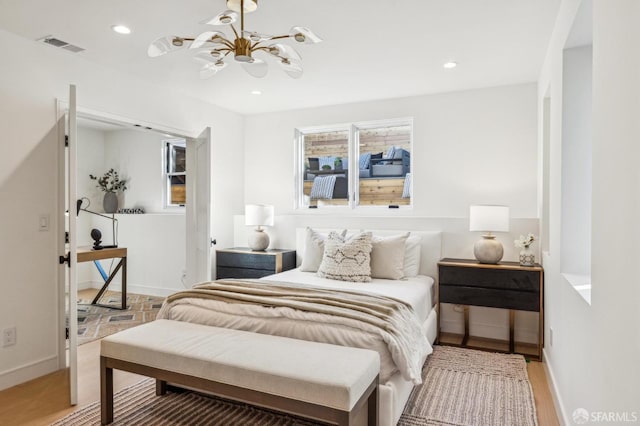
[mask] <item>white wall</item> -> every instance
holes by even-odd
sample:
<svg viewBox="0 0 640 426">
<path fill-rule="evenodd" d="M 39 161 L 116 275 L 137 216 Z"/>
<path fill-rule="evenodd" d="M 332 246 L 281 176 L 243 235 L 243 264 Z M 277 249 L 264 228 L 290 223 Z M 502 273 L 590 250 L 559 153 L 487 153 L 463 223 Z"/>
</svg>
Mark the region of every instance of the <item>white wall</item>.
<svg viewBox="0 0 640 426">
<path fill-rule="evenodd" d="M 592 159 L 592 63 L 593 59 L 592 45 L 564 49 L 563 56 L 563 68 L 562 151 L 561 155 L 562 167 L 562 269 L 565 273 L 589 276 L 591 268 L 591 251 Z"/>
<path fill-rule="evenodd" d="M 257 115 L 246 117 L 245 134 L 246 147 L 245 164 L 246 175 L 245 194 L 246 202 L 275 204 L 276 214 L 293 214 L 294 174 L 294 128 L 301 127 L 405 117 L 414 117 L 414 144 L 412 149 L 414 194 L 414 207 L 412 211 L 398 210 L 395 216 L 446 217 L 467 217 L 470 204 L 492 203 L 510 205 L 512 217 L 523 218 L 537 217 L 536 84 L 520 85 L 361 103 Z M 380 214 L 378 209 L 371 214 Z M 356 215 L 367 214 L 359 211 Z"/>
<path fill-rule="evenodd" d="M 243 161 L 232 161 L 228 158 L 243 158 L 243 117 L 214 106 L 85 61 L 81 54 L 77 55 L 0 31 L 0 49 L 3 53 L 0 69 L 0 132 L 3 136 L 3 154 L 0 158 L 0 198 L 2 202 L 0 213 L 0 260 L 2 296 L 0 303 L 0 328 L 17 325 L 17 345 L 0 349 L 0 390 L 64 366 L 59 346 L 61 329 L 56 277 L 59 270 L 57 240 L 63 238 L 64 230 L 57 228 L 58 219 L 65 207 L 58 205 L 58 138 L 56 124 L 56 99 L 68 100 L 69 84 L 74 83 L 78 88 L 78 102 L 80 106 L 138 120 L 143 123 L 158 123 L 196 135 L 206 126 L 213 127 L 215 161 L 213 182 L 214 188 L 224 181 L 225 193 L 214 193 L 214 235 L 223 246 L 233 242 L 232 215 L 243 212 Z M 50 215 L 52 229 L 48 232 L 40 232 L 38 226 L 40 213 Z"/>
<path fill-rule="evenodd" d="M 105 137 L 104 172 L 112 167 L 116 168 L 122 177 L 128 177 L 127 191 L 123 193 L 121 208 L 132 208 L 141 207 L 148 213 L 166 213 L 163 201 L 164 180 L 162 167 L 163 163 L 162 155 L 164 148 L 163 140 L 168 138 L 158 133 L 140 130 L 125 130 L 108 132 Z"/>
<path fill-rule="evenodd" d="M 135 129 L 131 130 L 105 131 L 80 127 L 78 141 L 78 196 L 90 198 L 91 203 L 89 210 L 103 213 L 102 200 L 104 193 L 96 187 L 96 181 L 89 179 L 89 174 L 100 176 L 110 168 L 114 168 L 122 178 L 128 179 L 127 190 L 120 194 L 120 208 L 144 207 L 146 214 L 115 214 L 118 224 L 118 245 L 128 249 L 127 287 L 129 293 L 164 296 L 184 288 L 182 276 L 186 267 L 186 239 L 185 230 L 186 220 L 183 209 L 163 209 L 163 179 L 162 166 L 163 140 L 168 138 L 156 132 Z M 110 220 L 83 212 L 78 218 L 78 231 L 79 245 L 92 245 L 94 241 L 90 237 L 90 230 L 95 227 L 103 232 L 103 244 L 112 244 L 112 228 Z M 101 288 L 104 282 L 93 262 L 78 263 L 78 288 Z M 121 274 L 117 274 L 109 287 L 110 290 L 120 290 Z M 101 262 L 107 272 L 112 262 L 107 260 Z"/>
<path fill-rule="evenodd" d="M 295 248 L 295 228 L 309 226 L 328 228 L 339 227 L 386 229 L 443 230 L 443 256 L 473 258 L 473 245 L 481 234 L 468 232 L 469 205 L 489 203 L 510 205 L 511 211 L 511 232 L 497 236 L 505 248 L 504 260 L 518 261 L 518 252 L 512 243 L 520 234 L 539 233 L 537 199 L 536 84 L 525 84 L 468 91 L 256 115 L 247 117 L 245 128 L 245 198 L 246 202 L 274 204 L 277 216 L 276 225 L 267 231 L 272 237 L 271 247 Z M 368 121 L 401 117 L 414 117 L 414 143 L 412 151 L 414 182 L 414 205 L 412 209 L 391 210 L 378 208 L 357 211 L 309 210 L 295 211 L 294 206 L 294 128 L 335 124 L 354 121 Z M 502 311 L 485 308 L 472 308 L 472 332 L 479 336 L 505 339 L 508 335 L 508 316 Z M 537 315 L 519 314 L 517 320 L 517 338 L 531 342 L 537 342 Z M 459 332 L 463 326 L 462 316 L 448 308 L 443 310 L 443 331 Z M 236 220 L 236 245 L 246 246 L 246 229 L 240 216 Z"/>
<path fill-rule="evenodd" d="M 563 103 L 562 58 L 564 44 L 581 1 L 567 0 L 562 3 L 551 43 L 539 81 L 538 108 L 542 111 L 546 89 L 551 87 L 551 140 L 549 165 L 550 231 L 549 252 L 544 257 L 546 288 L 545 313 L 545 358 L 550 372 L 560 414 L 564 423 L 571 424 L 573 411 L 581 407 L 590 412 L 610 412 L 640 417 L 640 391 L 638 387 L 640 380 L 640 318 L 637 313 L 640 296 L 638 277 L 638 241 L 640 230 L 638 223 L 640 200 L 639 184 L 640 138 L 640 81 L 637 77 L 640 73 L 640 3 L 635 0 L 593 1 L 593 156 L 591 281 L 592 285 L 590 306 L 561 275 L 560 247 L 567 242 L 562 240 L 561 168 Z M 550 340 L 549 328 L 553 328 L 553 344 Z"/>
</svg>

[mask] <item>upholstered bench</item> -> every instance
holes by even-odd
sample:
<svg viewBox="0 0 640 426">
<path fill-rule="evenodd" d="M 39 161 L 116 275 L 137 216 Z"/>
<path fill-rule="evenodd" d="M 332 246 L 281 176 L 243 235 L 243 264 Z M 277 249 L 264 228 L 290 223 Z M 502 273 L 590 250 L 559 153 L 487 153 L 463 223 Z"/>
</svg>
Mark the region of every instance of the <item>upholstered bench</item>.
<svg viewBox="0 0 640 426">
<path fill-rule="evenodd" d="M 123 370 L 156 378 L 156 395 L 166 393 L 167 382 L 192 388 L 236 400 L 338 425 L 349 425 L 362 422 L 366 417 L 368 425 L 376 425 L 378 420 L 378 392 L 379 356 L 376 352 L 364 349 L 346 347 L 169 320 L 158 320 L 105 337 L 101 343 L 101 424 L 110 424 L 113 420 L 113 369 Z"/>
</svg>

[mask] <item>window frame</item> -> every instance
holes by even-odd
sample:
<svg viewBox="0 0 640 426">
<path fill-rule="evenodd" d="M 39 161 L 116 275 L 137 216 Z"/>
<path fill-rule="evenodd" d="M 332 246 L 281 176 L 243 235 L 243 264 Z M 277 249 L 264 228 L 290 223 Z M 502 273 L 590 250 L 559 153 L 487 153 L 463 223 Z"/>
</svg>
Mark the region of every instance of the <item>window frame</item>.
<svg viewBox="0 0 640 426">
<path fill-rule="evenodd" d="M 344 131 L 348 131 L 348 146 L 349 164 L 355 164 L 359 158 L 360 152 L 359 139 L 361 130 L 400 126 L 409 126 L 409 143 L 411 156 L 410 161 L 410 169 L 413 177 L 414 165 L 414 121 L 413 117 L 353 122 L 339 124 L 294 128 L 294 176 L 295 180 L 294 191 L 294 210 L 299 211 L 330 211 L 336 209 L 353 211 L 362 209 L 369 210 L 391 210 L 390 205 L 360 205 L 360 191 L 356 190 L 360 183 L 359 168 L 348 167 L 348 203 L 344 205 L 330 205 L 319 208 L 312 208 L 304 203 L 304 189 L 305 155 L 304 136 L 311 134 Z M 409 204 L 396 206 L 393 210 L 405 210 L 413 208 L 415 192 L 414 188 L 415 178 L 412 177 L 411 191 Z"/>
<path fill-rule="evenodd" d="M 171 177 L 180 176 L 188 177 L 188 171 L 186 168 L 186 160 L 185 163 L 185 172 L 169 172 L 171 163 L 170 156 L 169 154 L 172 147 L 177 146 L 183 147 L 185 150 L 185 157 L 186 155 L 186 140 L 181 138 L 177 138 L 173 139 L 164 139 L 163 142 L 162 156 L 163 160 L 162 162 L 163 194 L 163 209 L 169 209 L 184 210 L 187 204 L 171 204 Z"/>
</svg>

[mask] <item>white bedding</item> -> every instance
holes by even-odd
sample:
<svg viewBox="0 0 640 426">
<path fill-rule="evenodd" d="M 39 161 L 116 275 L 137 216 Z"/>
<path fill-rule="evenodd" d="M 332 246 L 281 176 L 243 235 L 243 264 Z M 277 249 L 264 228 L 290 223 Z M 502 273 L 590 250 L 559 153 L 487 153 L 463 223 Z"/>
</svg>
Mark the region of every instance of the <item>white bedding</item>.
<svg viewBox="0 0 640 426">
<path fill-rule="evenodd" d="M 411 348 L 410 358 L 399 357 L 395 347 L 385 338 L 386 334 L 380 335 L 355 324 L 348 325 L 338 317 L 311 312 L 306 312 L 284 307 L 270 307 L 232 303 L 195 297 L 188 297 L 165 302 L 157 317 L 163 319 L 177 320 L 228 328 L 334 344 L 371 349 L 379 352 L 381 365 L 380 378 L 383 383 L 394 374 L 399 371 L 405 379 L 417 383 L 421 382 L 420 373 L 421 359 L 432 351 L 424 335 L 413 334 L 414 344 L 406 347 Z M 276 281 L 335 289 L 352 290 L 392 297 L 407 303 L 414 307 L 415 323 L 418 328 L 423 324 L 431 310 L 431 291 L 433 280 L 427 277 L 417 277 L 407 281 L 377 279 L 370 283 L 353 283 L 319 278 L 314 274 L 295 270 L 267 277 L 263 280 Z"/>
<path fill-rule="evenodd" d="M 263 280 L 307 284 L 312 286 L 335 289 L 343 289 L 369 292 L 399 299 L 410 304 L 413 308 L 420 324 L 426 320 L 433 307 L 434 280 L 430 277 L 424 276 L 418 276 L 400 280 L 393 280 L 373 278 L 371 282 L 361 283 L 339 281 L 319 277 L 313 272 L 303 272 L 297 268 L 292 270 L 261 278 Z"/>
</svg>

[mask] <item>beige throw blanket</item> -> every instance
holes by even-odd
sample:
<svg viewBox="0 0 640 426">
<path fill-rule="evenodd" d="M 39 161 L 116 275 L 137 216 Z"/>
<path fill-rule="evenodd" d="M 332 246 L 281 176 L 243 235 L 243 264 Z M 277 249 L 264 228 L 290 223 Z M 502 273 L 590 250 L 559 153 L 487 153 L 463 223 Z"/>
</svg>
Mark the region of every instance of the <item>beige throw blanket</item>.
<svg viewBox="0 0 640 426">
<path fill-rule="evenodd" d="M 381 352 L 378 342 L 383 342 L 396 368 L 385 366 L 384 358 L 387 354 L 381 353 L 382 370 L 381 378 L 390 377 L 394 370 L 399 370 L 405 379 L 417 384 L 421 383 L 421 364 L 425 355 L 431 352 L 431 347 L 422 332 L 410 305 L 400 300 L 369 293 L 324 289 L 301 285 L 253 280 L 220 280 L 199 285 L 190 290 L 177 293 L 168 297 L 159 313 L 158 318 L 183 320 L 303 339 L 374 349 Z M 277 318 L 292 322 L 285 326 L 264 327 L 262 323 L 276 322 Z M 301 328 L 301 323 L 306 323 L 309 330 Z M 317 322 L 326 328 L 319 331 Z"/>
</svg>

